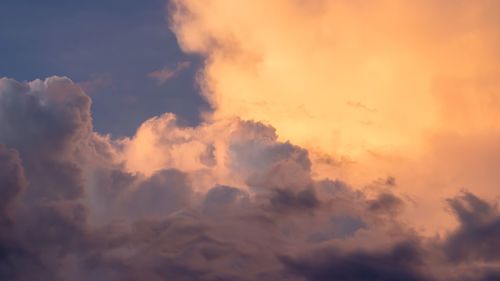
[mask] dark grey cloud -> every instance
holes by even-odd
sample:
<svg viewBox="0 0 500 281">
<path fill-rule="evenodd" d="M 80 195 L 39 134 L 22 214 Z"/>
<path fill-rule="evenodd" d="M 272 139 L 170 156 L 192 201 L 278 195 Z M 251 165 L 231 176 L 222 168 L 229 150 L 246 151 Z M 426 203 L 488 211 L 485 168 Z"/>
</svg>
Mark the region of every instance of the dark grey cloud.
<svg viewBox="0 0 500 281">
<path fill-rule="evenodd" d="M 216 214 L 220 216 L 223 213 L 238 207 L 243 207 L 250 203 L 250 199 L 248 193 L 237 188 L 229 186 L 220 185 L 212 188 L 206 193 L 203 203 L 202 208 L 203 212 L 212 215 Z"/>
<path fill-rule="evenodd" d="M 188 175 L 184 172 L 172 169 L 158 171 L 141 183 L 135 190 L 128 192 L 125 196 L 122 208 L 131 216 L 164 216 L 188 206 L 192 197 L 192 187 Z"/>
<path fill-rule="evenodd" d="M 498 272 L 492 272 L 488 273 L 481 277 L 480 281 L 495 281 L 500 280 L 500 271 L 496 271 Z"/>
<path fill-rule="evenodd" d="M 11 218 L 11 210 L 18 196 L 25 190 L 27 183 L 25 178 L 24 171 L 20 158 L 16 150 L 9 149 L 4 145 L 0 144 L 0 228 L 5 224 L 10 222 Z"/>
<path fill-rule="evenodd" d="M 448 199 L 448 202 L 453 212 L 458 219 L 460 224 L 459 228 L 450 235 L 445 245 L 445 250 L 448 258 L 454 262 L 483 261 L 500 261 L 500 214 L 496 206 L 489 203 L 469 192 L 464 192 L 463 194 L 454 198 Z"/>
<path fill-rule="evenodd" d="M 7 183 L 0 186 L 2 193 L 11 190 L 16 174 L 19 182 L 23 181 L 19 174 L 23 171 L 26 179 L 24 191 L 18 198 L 12 224 L 2 239 L 4 261 L 10 265 L 0 275 L 9 276 L 9 280 L 32 280 L 36 278 L 57 280 L 60 271 L 58 267 L 68 254 L 81 248 L 84 240 L 87 215 L 87 208 L 83 203 L 85 181 L 83 171 L 87 157 L 91 157 L 92 147 L 95 141 L 92 129 L 90 110 L 90 98 L 68 78 L 53 77 L 48 79 L 23 83 L 4 78 L 0 79 L 0 143 L 14 149 L 16 153 L 7 151 L 11 159 L 17 166 L 5 167 L 9 174 L 1 174 L 0 181 Z M 38 270 L 26 271 L 25 268 Z"/>
<path fill-rule="evenodd" d="M 302 211 L 311 212 L 320 207 L 321 202 L 317 197 L 314 189 L 310 188 L 306 188 L 306 189 L 296 192 L 290 190 L 282 189 L 275 189 L 270 199 L 270 203 L 271 207 L 274 211 L 280 212 L 297 211 Z"/>
<path fill-rule="evenodd" d="M 401 212 L 404 206 L 403 200 L 392 193 L 388 192 L 382 192 L 374 199 L 367 201 L 368 205 L 368 210 L 374 213 L 380 214 L 384 214 L 395 215 Z"/>
<path fill-rule="evenodd" d="M 293 271 L 311 281 L 366 281 L 370 280 L 375 281 L 427 281 L 432 280 L 419 271 L 418 267 L 422 265 L 423 256 L 420 252 L 421 248 L 416 241 L 407 241 L 403 243 L 395 245 L 390 249 L 379 252 L 357 251 L 344 253 L 338 249 L 332 248 L 319 250 L 304 257 L 298 258 L 282 257 L 282 262 Z"/>
<path fill-rule="evenodd" d="M 24 168 L 30 183 L 26 198 L 30 200 L 38 200 L 43 199 L 52 200 L 60 198 L 75 199 L 82 195 L 83 189 L 81 170 L 79 163 L 84 156 L 84 149 L 91 142 L 92 132 L 90 109 L 90 98 L 77 86 L 70 80 L 66 78 L 52 77 L 44 81 L 36 80 L 29 83 L 22 83 L 9 79 L 4 78 L 0 79 L 0 129 L 0 142 L 19 151 L 24 163 Z"/>
</svg>

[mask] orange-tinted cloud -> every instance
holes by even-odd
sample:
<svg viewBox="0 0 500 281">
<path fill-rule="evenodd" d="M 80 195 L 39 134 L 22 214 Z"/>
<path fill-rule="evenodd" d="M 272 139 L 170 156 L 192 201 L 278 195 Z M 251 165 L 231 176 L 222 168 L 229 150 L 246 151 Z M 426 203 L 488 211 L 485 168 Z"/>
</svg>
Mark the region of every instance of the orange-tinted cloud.
<svg viewBox="0 0 500 281">
<path fill-rule="evenodd" d="M 165 84 L 167 81 L 171 79 L 180 72 L 190 67 L 190 63 L 186 61 L 178 63 L 176 67 L 172 69 L 170 68 L 166 68 L 166 67 L 162 69 L 156 70 L 150 73 L 148 73 L 148 77 L 157 81 L 158 84 L 161 85 Z"/>
<path fill-rule="evenodd" d="M 492 12 L 500 9 L 496 1 L 373 1 L 369 3 L 341 1 L 250 1 L 242 3 L 226 0 L 176 0 L 172 10 L 172 26 L 184 51 L 204 54 L 207 58 L 203 81 L 206 95 L 217 108 L 214 118 L 234 116 L 265 121 L 273 124 L 278 130 L 280 137 L 311 147 L 318 147 L 327 152 L 355 155 L 363 154 L 366 150 L 391 151 L 402 149 L 417 150 L 424 134 L 438 130 L 449 130 L 467 132 L 499 127 L 495 121 L 498 116 L 498 70 L 494 62 L 498 55 L 499 34 L 498 21 Z M 351 104 L 362 105 L 373 110 L 356 110 Z"/>
<path fill-rule="evenodd" d="M 458 281 L 499 279 L 500 215 L 497 204 L 500 160 L 498 116 L 498 35 L 497 2 L 493 1 L 300 1 L 175 0 L 172 9 L 172 26 L 184 50 L 204 55 L 206 63 L 198 82 L 217 110 L 196 127 L 181 127 L 170 112 L 146 120 L 131 138 L 116 139 L 93 132 L 89 97 L 68 78 L 55 77 L 26 83 L 0 78 L 0 166 L 12 172 L 0 173 L 0 193 L 6 195 L 0 206 L 0 260 L 9 266 L 0 267 L 0 280 L 95 280 L 96 276 L 113 280 L 145 279 L 152 280 L 371 280 Z M 167 71 L 155 78 L 170 79 L 173 73 Z"/>
<path fill-rule="evenodd" d="M 171 7 L 171 25 L 184 51 L 203 55 L 207 61 L 200 82 L 206 95 L 217 111 L 207 118 L 213 120 L 236 117 L 263 121 L 275 127 L 281 140 L 288 140 L 308 148 L 312 155 L 314 171 L 317 175 L 341 177 L 360 186 L 368 184 L 377 177 L 396 176 L 400 187 L 411 196 L 425 198 L 424 209 L 443 213 L 442 198 L 455 193 L 462 188 L 476 188 L 481 195 L 498 196 L 494 169 L 477 167 L 490 167 L 490 155 L 497 155 L 493 144 L 500 129 L 500 70 L 497 65 L 500 55 L 500 20 L 496 15 L 500 10 L 499 1 L 397 1 L 383 0 L 366 2 L 352 1 L 286 1 L 175 0 Z M 444 216 L 433 216 L 436 221 L 431 224 L 437 227 L 448 219 Z M 423 222 L 421 212 L 415 211 L 418 222 Z"/>
</svg>

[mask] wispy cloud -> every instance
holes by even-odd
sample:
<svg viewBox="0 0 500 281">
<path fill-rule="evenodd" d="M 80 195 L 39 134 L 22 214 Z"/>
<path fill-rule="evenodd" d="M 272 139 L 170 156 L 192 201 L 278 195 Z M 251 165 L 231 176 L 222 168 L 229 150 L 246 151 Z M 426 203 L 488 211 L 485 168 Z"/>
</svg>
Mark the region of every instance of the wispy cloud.
<svg viewBox="0 0 500 281">
<path fill-rule="evenodd" d="M 190 67 L 190 62 L 188 61 L 182 61 L 184 62 L 179 62 L 174 68 L 170 68 L 166 67 L 149 73 L 148 76 L 152 79 L 156 80 L 159 85 L 162 85 L 175 76 L 180 72 Z"/>
<path fill-rule="evenodd" d="M 96 91 L 106 88 L 113 87 L 113 80 L 110 74 L 93 74 L 88 80 L 82 81 L 77 83 L 81 88 L 89 94 L 91 94 Z"/>
</svg>

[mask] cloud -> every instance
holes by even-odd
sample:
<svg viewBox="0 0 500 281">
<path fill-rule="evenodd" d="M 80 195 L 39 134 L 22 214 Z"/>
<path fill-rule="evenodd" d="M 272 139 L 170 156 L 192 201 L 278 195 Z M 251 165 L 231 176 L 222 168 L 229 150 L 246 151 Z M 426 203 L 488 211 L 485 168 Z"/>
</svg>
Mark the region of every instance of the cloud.
<svg viewBox="0 0 500 281">
<path fill-rule="evenodd" d="M 402 207 L 404 206 L 404 202 L 399 198 L 392 193 L 382 192 L 374 199 L 368 201 L 368 208 L 371 212 L 378 213 L 387 213 L 396 214 L 400 212 Z"/>
<path fill-rule="evenodd" d="M 228 186 L 219 185 L 212 188 L 207 192 L 205 197 L 203 201 L 202 210 L 207 213 L 211 214 L 215 213 L 219 215 L 224 215 L 225 212 L 234 208 L 241 207 L 246 207 L 246 205 L 250 203 L 250 198 L 248 193 L 237 188 Z"/>
<path fill-rule="evenodd" d="M 132 138 L 116 139 L 93 132 L 89 97 L 68 78 L 54 77 L 22 83 L 9 79 L 0 79 L 0 191 L 1 195 L 0 280 L 30 280 L 38 278 L 54 280 L 240 280 L 485 280 L 497 277 L 497 230 L 498 213 L 496 206 L 468 192 L 447 200 L 457 219 L 457 226 L 441 237 L 423 235 L 400 214 L 408 209 L 410 201 L 398 187 L 404 183 L 399 178 L 380 176 L 369 186 L 356 187 L 342 180 L 314 175 L 314 161 L 308 149 L 280 139 L 275 128 L 261 122 L 237 119 L 212 120 L 195 127 L 179 127 L 173 114 L 165 114 L 145 121 Z"/>
<path fill-rule="evenodd" d="M 305 189 L 296 193 L 292 192 L 294 191 L 275 189 L 275 194 L 271 197 L 270 202 L 273 209 L 279 212 L 290 211 L 298 211 L 309 210 L 313 211 L 315 208 L 319 207 L 320 203 L 313 189 Z"/>
<path fill-rule="evenodd" d="M 180 72 L 190 67 L 190 62 L 186 61 L 177 64 L 175 68 L 171 69 L 169 68 L 165 68 L 148 73 L 148 77 L 157 81 L 158 85 L 162 85 L 175 76 Z"/>
<path fill-rule="evenodd" d="M 17 150 L 23 160 L 25 171 L 30 183 L 26 196 L 34 200 L 44 199 L 51 200 L 58 198 L 74 199 L 80 197 L 83 191 L 81 168 L 78 162 L 85 157 L 84 149 L 92 144 L 92 128 L 90 110 L 90 98 L 68 78 L 51 77 L 44 81 L 38 80 L 27 83 L 20 83 L 11 79 L 1 78 L 0 83 L 0 125 L 2 129 L 0 133 L 0 143 Z"/>
<path fill-rule="evenodd" d="M 430 235 L 437 231 L 442 234 L 454 227 L 442 208 L 442 198 L 452 197 L 463 187 L 475 190 L 478 195 L 490 198 L 499 197 L 497 173 L 493 172 L 497 151 L 493 144 L 498 142 L 500 86 L 496 78 L 500 75 L 495 63 L 499 58 L 498 19 L 492 15 L 500 9 L 497 1 L 416 1 L 394 2 L 381 0 L 370 3 L 347 1 L 249 1 L 237 4 L 229 0 L 175 0 L 170 4 L 170 23 L 183 51 L 204 57 L 204 64 L 198 78 L 203 92 L 215 110 L 206 120 L 220 120 L 235 118 L 260 121 L 273 126 L 279 141 L 292 143 L 308 151 L 313 178 L 340 177 L 356 187 L 370 185 L 375 178 L 393 176 L 398 179 L 398 193 L 416 203 L 407 207 L 406 219 Z M 301 173 L 298 165 L 296 172 L 286 173 L 290 178 Z"/>
<path fill-rule="evenodd" d="M 319 251 L 305 258 L 295 259 L 288 257 L 283 257 L 282 262 L 288 267 L 302 276 L 311 281 L 342 280 L 364 281 L 365 280 L 416 281 L 433 280 L 422 273 L 418 271 L 418 266 L 422 264 L 419 245 L 412 241 L 408 242 L 396 245 L 384 252 L 372 252 L 358 251 L 350 253 L 343 253 L 335 248 Z"/>
<path fill-rule="evenodd" d="M 16 150 L 6 148 L 5 146 L 0 144 L 0 186 L 2 187 L 0 191 L 1 195 L 0 198 L 0 227 L 11 220 L 11 209 L 15 203 L 15 201 L 20 194 L 25 190 L 27 184 L 21 160 Z"/>
<path fill-rule="evenodd" d="M 497 250 L 500 246 L 500 215 L 496 205 L 492 205 L 469 192 L 466 192 L 461 195 L 448 200 L 451 208 L 460 223 L 460 227 L 450 235 L 446 245 L 446 251 L 447 255 L 451 260 L 456 262 L 479 261 L 500 261 L 500 255 Z"/>
<path fill-rule="evenodd" d="M 252 1 L 236 4 L 229 0 L 176 0 L 170 5 L 171 25 L 183 50 L 203 56 L 206 60 L 201 79 L 205 94 L 216 109 L 215 116 L 221 118 L 237 116 L 244 119 L 263 120 L 273 124 L 281 138 L 309 148 L 319 148 L 325 152 L 344 155 L 364 160 L 367 150 L 381 153 L 402 152 L 417 155 L 427 132 L 449 130 L 470 134 L 493 128 L 497 129 L 499 84 L 493 79 L 499 74 L 494 62 L 498 59 L 498 21 L 492 14 L 500 9 L 496 1 L 469 2 L 465 1 L 411 1 L 403 3 L 386 1 L 363 3 L 348 1 L 272 1 Z M 372 126 L 359 124 L 369 122 Z"/>
<path fill-rule="evenodd" d="M 349 1 L 279 1 L 174 0 L 170 10 L 171 25 L 183 50 L 203 56 L 204 64 L 198 78 L 199 86 L 216 110 L 196 127 L 179 126 L 175 114 L 165 113 L 144 121 L 132 137 L 117 139 L 96 133 L 92 128 L 91 100 L 84 91 L 102 83 L 75 83 L 66 77 L 54 77 L 24 83 L 2 77 L 0 84 L 0 279 L 5 280 L 236 280 L 396 280 L 459 281 L 499 279 L 499 212 L 493 199 L 498 197 L 498 69 L 498 39 L 497 1 L 421 1 L 360 3 Z M 185 61 L 172 68 L 159 69 L 147 75 L 162 85 L 189 66 Z M 455 195 L 462 186 L 475 191 Z M 443 197 L 447 199 L 448 212 L 443 210 Z"/>
<path fill-rule="evenodd" d="M 169 169 L 159 171 L 155 173 L 141 183 L 135 190 L 131 190 L 124 200 L 124 210 L 133 216 L 143 216 L 147 217 L 160 216 L 164 216 L 174 211 L 180 210 L 181 208 L 189 206 L 189 202 L 192 197 L 192 191 L 188 175 L 180 171 L 173 169 Z"/>
<path fill-rule="evenodd" d="M 99 90 L 113 87 L 113 80 L 110 74 L 93 74 L 88 80 L 82 81 L 78 83 L 77 84 L 88 94 L 94 93 L 95 92 Z"/>
</svg>

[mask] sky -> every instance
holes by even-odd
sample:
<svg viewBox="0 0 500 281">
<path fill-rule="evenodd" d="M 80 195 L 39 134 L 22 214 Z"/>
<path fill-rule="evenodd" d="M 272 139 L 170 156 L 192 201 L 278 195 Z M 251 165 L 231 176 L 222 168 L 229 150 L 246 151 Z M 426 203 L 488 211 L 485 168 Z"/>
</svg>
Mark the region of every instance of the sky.
<svg viewBox="0 0 500 281">
<path fill-rule="evenodd" d="M 240 281 L 493 281 L 500 280 L 500 87 L 500 2 L 493 0 L 393 1 L 307 0 L 242 0 L 52 1 L 4 0 L 0 2 L 0 280 L 26 280 L 125 281 L 129 280 Z"/>
<path fill-rule="evenodd" d="M 0 75 L 21 81 L 25 81 L 57 75 L 70 77 L 74 82 L 82 84 L 93 101 L 92 108 L 95 129 L 99 132 L 118 136 L 130 136 L 143 121 L 166 111 L 176 113 L 184 125 L 195 125 L 201 120 L 199 112 L 210 110 L 209 104 L 200 96 L 194 81 L 196 71 L 201 61 L 197 56 L 187 55 L 180 50 L 174 34 L 168 29 L 166 10 L 166 2 L 161 0 L 131 1 L 106 0 L 102 1 L 52 1 L 48 4 L 40 1 L 18 0 L 5 0 L 0 3 L 0 35 L 2 58 L 0 69 Z M 175 78 L 166 83 L 159 83 L 148 74 L 164 69 L 175 69 L 177 64 L 187 64 L 191 65 L 177 73 Z"/>
</svg>

